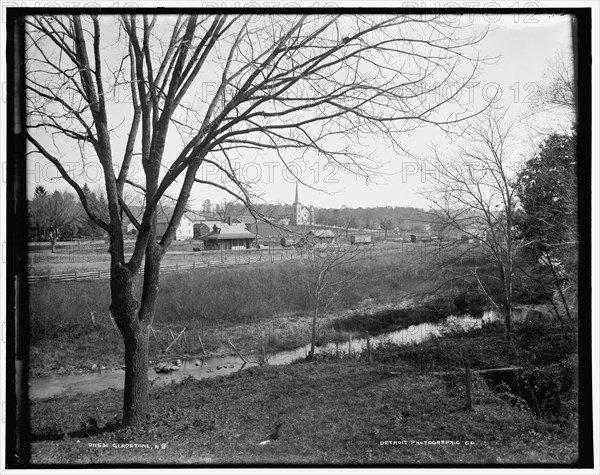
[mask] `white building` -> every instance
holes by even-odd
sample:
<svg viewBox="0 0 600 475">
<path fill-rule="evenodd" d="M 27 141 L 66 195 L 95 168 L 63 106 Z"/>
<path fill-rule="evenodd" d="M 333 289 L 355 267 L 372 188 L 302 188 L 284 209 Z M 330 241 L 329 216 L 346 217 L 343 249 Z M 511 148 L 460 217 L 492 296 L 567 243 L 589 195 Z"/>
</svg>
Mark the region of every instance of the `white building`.
<svg viewBox="0 0 600 475">
<path fill-rule="evenodd" d="M 296 183 L 295 199 L 294 204 L 294 211 L 291 220 L 291 224 L 296 225 L 314 225 L 314 210 L 312 206 L 308 207 L 304 206 L 299 202 L 298 183 Z"/>
</svg>

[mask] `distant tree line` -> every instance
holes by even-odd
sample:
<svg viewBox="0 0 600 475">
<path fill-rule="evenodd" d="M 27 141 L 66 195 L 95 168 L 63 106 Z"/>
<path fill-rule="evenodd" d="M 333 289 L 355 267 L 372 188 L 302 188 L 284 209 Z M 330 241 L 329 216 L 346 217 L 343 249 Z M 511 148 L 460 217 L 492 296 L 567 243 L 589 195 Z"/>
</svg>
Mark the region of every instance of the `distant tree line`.
<svg viewBox="0 0 600 475">
<path fill-rule="evenodd" d="M 432 229 L 431 227 L 436 221 L 435 216 L 426 210 L 410 207 L 386 207 L 352 208 L 344 206 L 340 208 L 321 208 L 315 205 L 315 224 L 320 225 L 341 227 L 348 235 L 351 229 L 383 230 L 387 239 L 387 234 L 395 231 L 402 232 L 424 232 Z M 239 202 L 224 201 L 214 204 L 208 199 L 203 202 L 202 211 L 205 216 L 216 217 L 224 221 L 229 217 L 234 218 L 250 214 L 245 205 Z M 280 218 L 291 217 L 294 212 L 293 204 L 285 204 L 276 203 L 265 205 L 257 205 L 261 214 L 271 218 Z"/>
<path fill-rule="evenodd" d="M 396 230 L 400 232 L 422 232 L 427 230 L 429 224 L 433 221 L 431 215 L 426 211 L 418 208 L 402 207 L 394 207 L 389 206 L 385 207 L 354 208 L 344 207 L 339 209 L 333 208 L 318 208 L 316 212 L 316 224 L 341 227 L 347 230 L 352 229 L 381 229 L 387 233 Z"/>
<path fill-rule="evenodd" d="M 57 240 L 71 239 L 75 236 L 97 239 L 105 237 L 106 233 L 89 218 L 80 201 L 73 193 L 66 191 L 55 191 L 51 193 L 42 186 L 37 186 L 32 200 L 28 204 L 28 215 L 29 235 L 30 241 L 47 241 L 51 243 L 53 253 Z M 86 184 L 82 189 L 89 206 L 100 216 L 108 216 L 108 208 L 105 196 L 92 191 Z"/>
</svg>

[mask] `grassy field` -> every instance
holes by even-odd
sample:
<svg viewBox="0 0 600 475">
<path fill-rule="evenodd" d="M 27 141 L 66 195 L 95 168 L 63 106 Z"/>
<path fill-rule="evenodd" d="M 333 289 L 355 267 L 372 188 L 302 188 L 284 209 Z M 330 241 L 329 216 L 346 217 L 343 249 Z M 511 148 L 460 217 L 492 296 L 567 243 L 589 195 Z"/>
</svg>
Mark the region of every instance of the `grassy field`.
<svg viewBox="0 0 600 475">
<path fill-rule="evenodd" d="M 38 464 L 193 464 L 204 465 L 239 464 L 364 464 L 368 465 L 451 464 L 573 464 L 578 458 L 576 327 L 570 331 L 547 319 L 516 324 L 513 344 L 502 343 L 502 326 L 494 323 L 466 332 L 450 328 L 444 336 L 415 345 L 382 344 L 374 349 L 372 365 L 364 353 L 347 356 L 321 355 L 314 361 L 275 367 L 255 367 L 230 375 L 200 381 L 190 378 L 168 387 L 151 387 L 151 406 L 146 425 L 132 430 L 119 427 L 123 391 L 109 390 L 90 395 L 72 395 L 31 402 L 32 462 Z M 245 354 L 265 346 L 269 351 L 299 346 L 309 342 L 310 302 L 306 282 L 308 271 L 302 260 L 231 268 L 204 269 L 162 276 L 150 358 L 161 358 L 172 336 L 185 327 L 188 340 L 176 345 L 173 355 L 200 354 L 199 335 L 209 353 L 230 353 L 227 341 L 231 341 Z M 453 309 L 480 310 L 482 302 L 463 289 L 455 289 L 462 297 L 457 300 L 452 293 L 430 295 L 433 284 L 425 279 L 417 264 L 403 261 L 400 255 L 386 255 L 341 267 L 332 278 L 358 275 L 320 319 L 319 338 L 325 340 L 438 320 Z M 109 282 L 91 282 L 41 283 L 31 286 L 31 368 L 33 374 L 85 371 L 92 365 L 121 366 L 123 345 L 108 316 Z M 466 357 L 474 369 L 509 366 L 524 367 L 519 379 L 505 384 L 474 375 L 472 411 L 464 411 L 464 379 L 434 376 L 433 371 L 460 369 Z M 277 427 L 281 427 L 278 439 L 260 446 Z"/>
<path fill-rule="evenodd" d="M 30 243 L 28 255 L 28 275 L 50 275 L 66 273 L 97 271 L 108 271 L 110 266 L 110 256 L 107 251 L 108 244 L 100 241 L 79 244 L 71 242 L 60 243 L 53 254 L 48 243 Z M 292 257 L 303 250 L 292 248 L 283 248 L 278 244 L 261 250 L 253 249 L 238 252 L 234 251 L 193 251 L 203 248 L 203 242 L 196 240 L 174 241 L 163 259 L 162 265 L 201 263 L 206 264 L 206 260 L 217 261 L 223 259 L 227 260 L 242 259 L 248 254 L 253 262 L 260 259 L 275 261 L 282 260 L 281 253 L 285 254 L 285 259 Z M 422 258 L 424 254 L 434 252 L 438 247 L 432 243 L 413 244 L 390 240 L 377 242 L 374 246 L 366 246 L 361 249 L 374 252 L 393 251 L 403 254 L 410 259 L 417 257 Z M 125 243 L 125 253 L 128 257 L 133 251 L 133 242 L 129 241 Z"/>
<path fill-rule="evenodd" d="M 309 272 L 301 260 L 218 269 L 201 269 L 162 276 L 159 300 L 154 326 L 155 335 L 150 338 L 152 359 L 159 358 L 172 340 L 171 333 L 177 334 L 186 327 L 186 339 L 177 344 L 172 354 L 201 354 L 200 337 L 207 353 L 223 353 L 232 351 L 226 341 L 231 341 L 244 353 L 258 351 L 263 346 L 272 351 L 297 347 L 307 343 L 310 336 L 310 295 L 306 283 Z M 88 281 L 59 283 L 43 282 L 30 286 L 31 359 L 30 366 L 33 375 L 87 370 L 93 365 L 112 367 L 122 365 L 123 344 L 110 319 L 108 311 L 110 296 L 108 281 Z M 404 305 L 428 285 L 414 274 L 414 265 L 402 261 L 401 255 L 386 255 L 341 267 L 332 278 L 339 279 L 351 273 L 358 275 L 352 285 L 345 286 L 340 294 L 320 320 L 319 336 L 321 340 L 344 338 L 347 330 L 334 326 L 333 321 L 353 311 L 362 311 Z"/>
<path fill-rule="evenodd" d="M 224 377 L 201 381 L 189 379 L 178 385 L 151 389 L 151 410 L 146 424 L 138 429 L 119 429 L 115 417 L 120 412 L 122 391 L 110 390 L 91 395 L 63 397 L 34 402 L 31 407 L 32 433 L 32 462 L 36 464 L 181 464 L 185 465 L 256 464 L 364 464 L 368 465 L 451 464 L 570 464 L 577 460 L 576 423 L 561 426 L 535 417 L 528 411 L 513 407 L 481 383 L 474 386 L 474 411 L 463 411 L 463 390 L 422 373 L 397 360 L 369 365 L 364 356 L 356 355 L 344 360 L 330 359 L 281 367 L 255 368 Z M 279 439 L 260 445 L 279 425 Z"/>
</svg>

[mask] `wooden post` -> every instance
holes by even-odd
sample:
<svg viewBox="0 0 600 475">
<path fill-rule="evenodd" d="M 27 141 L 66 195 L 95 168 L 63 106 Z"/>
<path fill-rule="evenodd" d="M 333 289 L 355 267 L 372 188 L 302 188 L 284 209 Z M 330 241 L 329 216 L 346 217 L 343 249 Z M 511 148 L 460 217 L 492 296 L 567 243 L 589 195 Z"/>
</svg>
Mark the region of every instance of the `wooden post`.
<svg viewBox="0 0 600 475">
<path fill-rule="evenodd" d="M 368 332 L 367 332 L 366 336 L 367 352 L 369 361 L 369 365 L 373 363 L 373 359 L 372 355 L 371 346 L 370 336 Z"/>
<path fill-rule="evenodd" d="M 351 352 L 352 340 L 352 334 L 349 334 L 348 345 L 348 354 L 350 357 Z"/>
<path fill-rule="evenodd" d="M 109 313 L 109 317 L 115 330 L 120 337 L 120 332 L 113 317 L 111 313 Z"/>
<path fill-rule="evenodd" d="M 186 328 L 184 328 L 181 332 L 167 348 L 166 347 L 165 353 L 166 353 L 170 350 L 173 345 L 175 345 L 178 340 L 183 336 L 185 331 L 186 331 Z"/>
<path fill-rule="evenodd" d="M 243 356 L 237 349 L 229 340 L 228 343 L 234 350 L 237 354 L 242 360 L 246 365 L 247 361 Z"/>
<path fill-rule="evenodd" d="M 74 280 L 77 281 L 77 271 L 75 271 L 74 276 Z"/>
<path fill-rule="evenodd" d="M 203 355 L 206 355 L 206 352 L 201 338 L 200 335 L 198 335 L 198 339 L 200 343 L 202 349 Z"/>
<path fill-rule="evenodd" d="M 469 361 L 465 359 L 465 385 L 466 389 L 465 398 L 465 405 L 464 410 L 472 410 L 472 391 L 471 393 L 472 378 L 470 366 Z"/>
</svg>

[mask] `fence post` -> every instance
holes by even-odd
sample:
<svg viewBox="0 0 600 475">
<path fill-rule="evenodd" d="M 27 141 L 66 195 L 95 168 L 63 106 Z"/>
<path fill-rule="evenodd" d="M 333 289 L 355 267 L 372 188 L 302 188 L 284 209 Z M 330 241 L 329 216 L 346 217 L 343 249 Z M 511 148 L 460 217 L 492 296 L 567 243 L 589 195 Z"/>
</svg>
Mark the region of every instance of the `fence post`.
<svg viewBox="0 0 600 475">
<path fill-rule="evenodd" d="M 472 410 L 472 394 L 471 389 L 472 383 L 472 379 L 469 361 L 465 358 L 465 386 L 466 390 L 465 395 L 465 403 L 464 410 Z"/>
<path fill-rule="evenodd" d="M 368 332 L 367 332 L 366 336 L 367 354 L 368 354 L 369 364 L 371 364 L 373 363 L 373 359 L 372 355 L 371 346 L 370 336 Z"/>
<path fill-rule="evenodd" d="M 77 281 L 77 271 L 75 271 L 74 276 L 74 280 Z"/>
<path fill-rule="evenodd" d="M 352 339 L 352 335 L 350 332 L 348 342 L 348 353 L 349 357 L 351 355 Z"/>
</svg>

